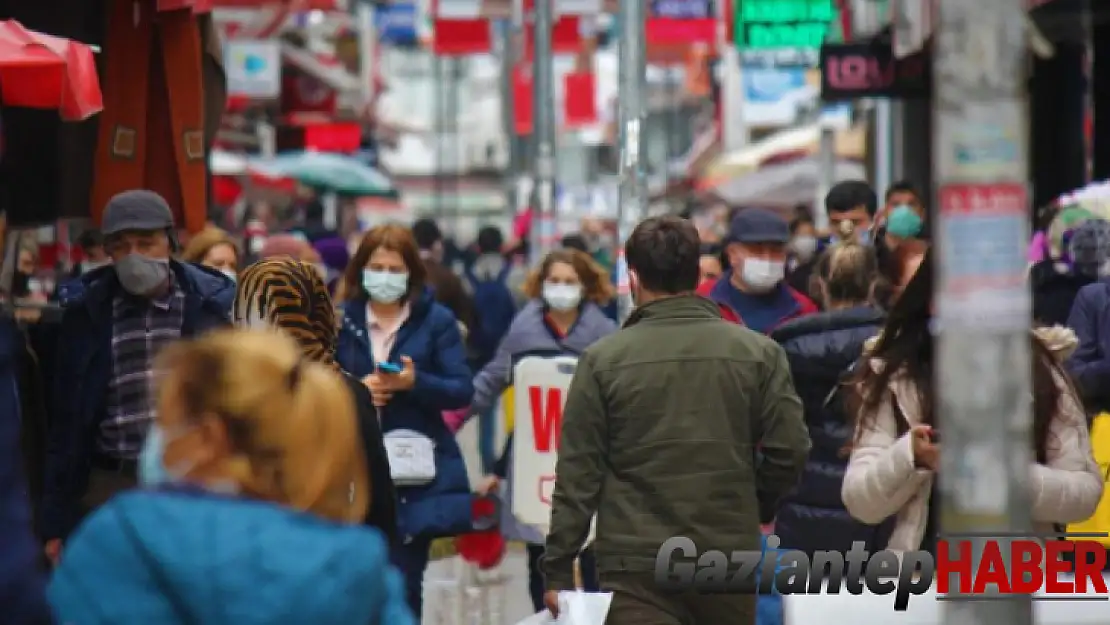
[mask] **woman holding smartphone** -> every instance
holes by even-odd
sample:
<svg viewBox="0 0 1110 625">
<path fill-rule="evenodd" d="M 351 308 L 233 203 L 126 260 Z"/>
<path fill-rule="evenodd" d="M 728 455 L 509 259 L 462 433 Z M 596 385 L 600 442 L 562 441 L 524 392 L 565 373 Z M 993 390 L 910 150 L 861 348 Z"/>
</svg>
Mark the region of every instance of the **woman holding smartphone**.
<svg viewBox="0 0 1110 625">
<path fill-rule="evenodd" d="M 426 273 L 410 229 L 392 224 L 377 227 L 367 232 L 345 272 L 339 290 L 347 298 L 340 304 L 341 318 L 336 359 L 345 370 L 363 381 L 377 406 L 398 497 L 398 531 L 402 542 L 393 548 L 393 561 L 405 576 L 409 605 L 419 619 L 422 602 L 422 585 L 432 539 L 472 531 L 472 495 L 463 457 L 440 412 L 460 408 L 470 403 L 473 388 L 464 345 L 456 319 L 448 309 L 437 303 L 425 283 Z"/>
<path fill-rule="evenodd" d="M 931 330 L 934 269 L 931 249 L 894 305 L 881 335 L 867 345 L 852 391 L 856 422 L 850 460 L 842 486 L 842 500 L 853 517 L 865 523 L 877 524 L 892 516 L 896 519 L 886 548 L 894 551 L 935 550 L 938 525 L 937 485 L 940 453 L 934 384 L 935 354 Z M 1103 479 L 1092 453 L 1085 413 L 1060 363 L 1077 345 L 1072 331 L 1057 327 L 1040 329 L 1030 335 L 1033 360 L 1033 436 L 1029 458 L 1029 495 L 1035 532 L 1051 533 L 1054 525 L 1082 521 L 1092 515 L 1102 495 Z"/>
</svg>

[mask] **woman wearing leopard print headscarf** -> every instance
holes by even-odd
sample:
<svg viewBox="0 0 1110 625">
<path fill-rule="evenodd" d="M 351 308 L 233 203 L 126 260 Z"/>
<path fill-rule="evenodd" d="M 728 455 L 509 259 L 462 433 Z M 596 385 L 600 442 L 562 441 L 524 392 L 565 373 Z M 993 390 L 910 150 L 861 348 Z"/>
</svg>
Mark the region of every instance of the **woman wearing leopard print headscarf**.
<svg viewBox="0 0 1110 625">
<path fill-rule="evenodd" d="M 392 480 L 379 422 L 369 391 L 361 382 L 344 372 L 335 361 L 337 330 L 337 315 L 329 293 L 315 265 L 287 257 L 264 259 L 248 267 L 240 274 L 232 316 L 237 326 L 275 329 L 294 338 L 301 346 L 307 358 L 332 367 L 343 377 L 354 396 L 363 444 L 371 480 L 371 504 L 365 523 L 383 531 L 391 542 L 396 538 L 396 493 Z"/>
</svg>

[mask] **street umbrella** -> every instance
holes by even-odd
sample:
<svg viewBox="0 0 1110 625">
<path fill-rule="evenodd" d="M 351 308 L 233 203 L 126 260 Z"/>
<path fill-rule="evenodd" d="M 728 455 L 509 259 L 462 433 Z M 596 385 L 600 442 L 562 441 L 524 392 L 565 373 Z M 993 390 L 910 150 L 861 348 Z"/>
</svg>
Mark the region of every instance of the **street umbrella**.
<svg viewBox="0 0 1110 625">
<path fill-rule="evenodd" d="M 301 152 L 280 155 L 272 159 L 254 161 L 249 168 L 254 173 L 265 178 L 294 180 L 304 185 L 345 195 L 380 197 L 395 197 L 398 193 L 386 175 L 354 158 L 340 154 L 316 152 Z"/>
<path fill-rule="evenodd" d="M 98 79 L 93 49 L 87 45 L 29 30 L 15 20 L 0 21 L 0 101 L 7 106 L 58 110 L 62 118 L 69 121 L 83 120 L 103 110 L 103 98 Z"/>
</svg>

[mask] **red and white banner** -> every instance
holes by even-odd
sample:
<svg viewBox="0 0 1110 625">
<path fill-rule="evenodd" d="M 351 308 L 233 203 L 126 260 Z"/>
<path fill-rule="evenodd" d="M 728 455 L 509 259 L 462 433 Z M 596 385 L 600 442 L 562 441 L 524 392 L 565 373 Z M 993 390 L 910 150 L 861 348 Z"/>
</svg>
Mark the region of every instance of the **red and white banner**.
<svg viewBox="0 0 1110 625">
<path fill-rule="evenodd" d="M 511 510 L 518 521 L 546 532 L 550 522 L 552 495 L 555 486 L 557 457 L 563 422 L 563 409 L 577 362 L 574 357 L 526 357 L 516 365 L 513 372 L 514 388 L 514 419 Z"/>
<path fill-rule="evenodd" d="M 438 19 L 478 19 L 507 18 L 511 16 L 513 0 L 439 0 L 435 15 Z M 546 0 L 554 2 L 555 16 L 584 15 L 596 15 L 606 12 L 606 8 L 612 8 L 603 0 Z M 524 10 L 526 14 L 533 10 L 535 0 L 524 0 Z"/>
</svg>

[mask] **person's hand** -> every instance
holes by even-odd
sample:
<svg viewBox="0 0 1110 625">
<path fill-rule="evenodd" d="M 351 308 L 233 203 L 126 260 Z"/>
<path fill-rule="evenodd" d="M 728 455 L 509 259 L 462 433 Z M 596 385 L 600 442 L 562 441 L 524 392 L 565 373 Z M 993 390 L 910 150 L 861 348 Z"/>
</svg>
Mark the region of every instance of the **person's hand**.
<svg viewBox="0 0 1110 625">
<path fill-rule="evenodd" d="M 495 475 L 490 475 L 483 478 L 481 482 L 477 485 L 476 493 L 483 496 L 487 496 L 496 492 L 500 483 L 500 479 Z"/>
<path fill-rule="evenodd" d="M 52 539 L 45 542 L 44 552 L 46 556 L 54 566 L 58 565 L 60 561 L 62 549 L 62 543 L 61 539 Z"/>
<path fill-rule="evenodd" d="M 376 373 L 365 376 L 362 380 L 363 384 L 370 390 L 374 407 L 383 407 L 388 404 L 392 397 L 392 392 L 386 383 L 379 374 Z"/>
<path fill-rule="evenodd" d="M 378 374 L 381 378 L 386 386 L 391 392 L 406 391 L 412 389 L 415 384 L 416 371 L 412 359 L 407 356 L 401 356 L 402 371 L 397 374 L 387 373 L 383 371 Z"/>
<path fill-rule="evenodd" d="M 916 425 L 910 431 L 914 462 L 915 466 L 931 470 L 936 471 L 939 465 L 939 445 L 933 443 L 932 438 L 932 427 L 927 425 Z"/>
<path fill-rule="evenodd" d="M 560 613 L 559 604 L 559 595 L 558 591 L 551 590 L 545 592 L 543 597 L 545 606 L 551 614 L 553 618 L 558 618 Z"/>
</svg>

